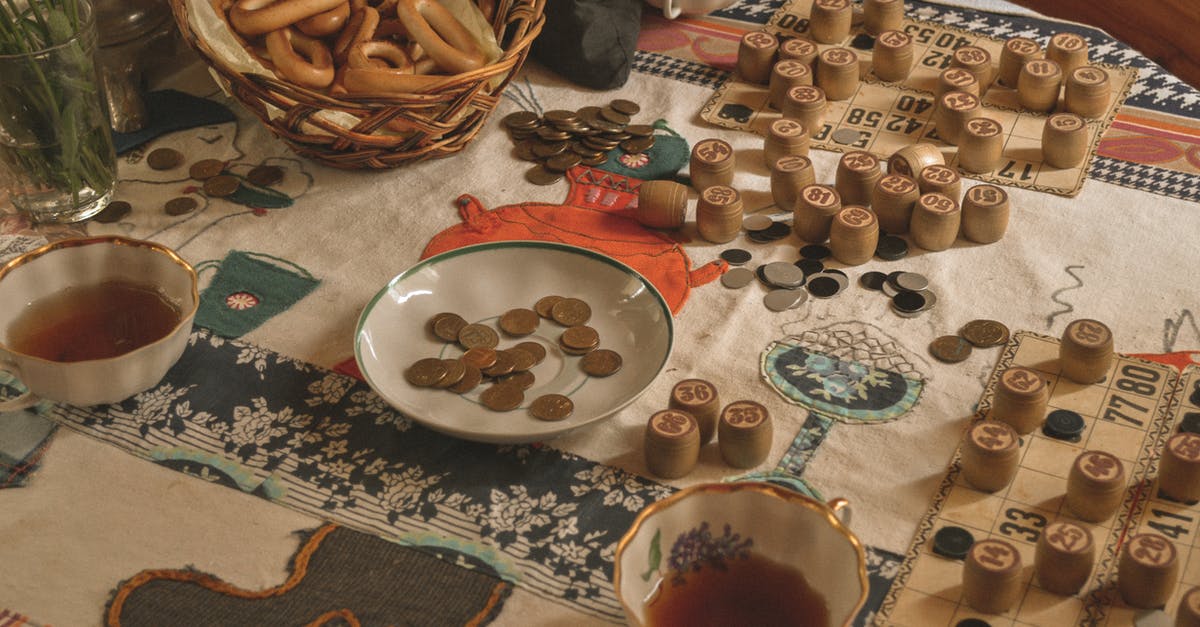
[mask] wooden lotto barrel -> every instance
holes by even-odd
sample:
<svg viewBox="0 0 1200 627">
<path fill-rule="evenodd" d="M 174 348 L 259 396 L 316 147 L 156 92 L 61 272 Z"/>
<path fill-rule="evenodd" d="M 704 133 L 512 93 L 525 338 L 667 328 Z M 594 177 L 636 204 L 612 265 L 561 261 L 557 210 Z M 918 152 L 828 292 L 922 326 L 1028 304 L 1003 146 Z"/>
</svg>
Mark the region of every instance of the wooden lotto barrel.
<svg viewBox="0 0 1200 627">
<path fill-rule="evenodd" d="M 641 182 L 638 193 L 638 205 L 635 211 L 635 217 L 639 223 L 652 228 L 665 229 L 677 229 L 683 226 L 686 218 L 688 196 L 687 187 L 673 181 L 661 180 L 651 180 Z"/>
<path fill-rule="evenodd" d="M 875 214 L 865 207 L 854 205 L 844 207 L 835 215 L 830 227 L 829 246 L 834 258 L 847 265 L 859 265 L 871 260 L 878 244 L 879 232 L 879 225 Z"/>
</svg>

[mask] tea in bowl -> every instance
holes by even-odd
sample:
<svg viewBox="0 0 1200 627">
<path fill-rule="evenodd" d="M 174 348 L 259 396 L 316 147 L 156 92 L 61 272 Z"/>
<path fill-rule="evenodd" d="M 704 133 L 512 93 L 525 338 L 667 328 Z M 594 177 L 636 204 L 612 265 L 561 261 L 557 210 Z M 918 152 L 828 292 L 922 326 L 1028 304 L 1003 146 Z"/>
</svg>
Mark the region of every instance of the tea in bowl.
<svg viewBox="0 0 1200 627">
<path fill-rule="evenodd" d="M 196 272 L 172 250 L 156 243 L 113 236 L 61 240 L 22 255 L 0 266 L 0 369 L 11 373 L 29 390 L 26 395 L 0 402 L 0 411 L 8 411 L 32 405 L 42 399 L 83 406 L 118 402 L 156 385 L 185 349 L 199 301 Z"/>
<path fill-rule="evenodd" d="M 613 585 L 631 626 L 784 624 L 828 627 L 851 624 L 869 593 L 864 548 L 835 513 L 848 505 L 843 499 L 826 504 L 775 484 L 748 482 L 697 485 L 645 507 L 617 546 Z"/>
</svg>

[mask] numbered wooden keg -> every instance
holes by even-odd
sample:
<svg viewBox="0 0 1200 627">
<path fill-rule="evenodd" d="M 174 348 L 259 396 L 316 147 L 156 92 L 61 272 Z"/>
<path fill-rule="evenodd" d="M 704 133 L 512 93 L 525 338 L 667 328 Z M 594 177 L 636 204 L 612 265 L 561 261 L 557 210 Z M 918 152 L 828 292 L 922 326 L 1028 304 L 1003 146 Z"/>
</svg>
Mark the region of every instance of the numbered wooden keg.
<svg viewBox="0 0 1200 627">
<path fill-rule="evenodd" d="M 661 478 L 670 479 L 682 477 L 691 472 L 699 459 L 700 441 L 700 431 L 694 418 L 686 412 L 674 409 L 667 409 L 653 414 L 646 425 L 643 448 L 646 465 L 651 474 Z"/>
<path fill-rule="evenodd" d="M 1085 118 L 1101 118 L 1107 110 L 1112 88 L 1109 75 L 1104 69 L 1094 66 L 1083 66 L 1075 69 L 1068 74 L 1064 91 L 1064 100 L 1067 111 Z"/>
<path fill-rule="evenodd" d="M 1048 59 L 1035 59 L 1025 63 L 1018 76 L 1017 89 L 1018 101 L 1023 108 L 1036 112 L 1046 113 L 1054 109 L 1057 104 L 1063 75 L 1061 68 L 1056 62 Z"/>
<path fill-rule="evenodd" d="M 771 169 L 770 183 L 773 200 L 778 208 L 784 210 L 796 210 L 797 200 L 802 189 L 807 186 L 815 183 L 815 173 L 811 160 L 807 157 L 799 155 L 789 155 L 776 160 Z"/>
<path fill-rule="evenodd" d="M 1065 503 L 1072 513 L 1081 520 L 1092 522 L 1101 522 L 1110 518 L 1118 509 L 1125 496 L 1126 476 L 1123 463 L 1113 455 L 1105 451 L 1093 450 L 1084 452 L 1078 455 L 1068 474 Z"/>
<path fill-rule="evenodd" d="M 873 190 L 871 202 L 871 206 L 877 217 L 881 230 L 890 234 L 899 234 L 908 232 L 914 207 L 920 195 L 917 183 L 910 177 L 895 173 L 890 173 L 879 178 Z"/>
<path fill-rule="evenodd" d="M 918 186 L 922 194 L 934 192 L 940 193 L 957 201 L 961 196 L 962 180 L 958 172 L 949 166 L 934 164 L 922 169 L 917 179 Z"/>
<path fill-rule="evenodd" d="M 816 85 L 823 89 L 828 100 L 845 100 L 850 98 L 856 93 L 859 82 L 859 63 L 857 54 L 850 48 L 830 48 L 818 55 L 816 73 Z"/>
<path fill-rule="evenodd" d="M 1122 600 L 1133 608 L 1152 609 L 1163 607 L 1171 597 L 1179 578 L 1180 566 L 1177 549 L 1169 539 L 1162 535 L 1152 532 L 1139 534 L 1128 538 L 1122 548 L 1118 565 L 1117 584 Z"/>
<path fill-rule="evenodd" d="M 828 105 L 824 91 L 820 87 L 803 85 L 790 88 L 786 93 L 781 111 L 784 117 L 798 120 L 809 130 L 810 136 L 814 135 L 822 128 L 824 115 Z"/>
<path fill-rule="evenodd" d="M 741 39 L 738 50 L 736 67 L 737 73 L 746 82 L 761 84 L 768 84 L 771 70 L 775 62 L 779 45 L 774 35 L 763 31 L 752 31 L 746 33 Z"/>
<path fill-rule="evenodd" d="M 694 418 L 699 428 L 701 445 L 706 444 L 711 441 L 715 434 L 721 410 L 720 398 L 716 386 L 706 380 L 693 378 L 680 381 L 672 389 L 669 401 L 669 408 L 684 411 Z"/>
<path fill-rule="evenodd" d="M 735 468 L 749 468 L 757 466 L 765 460 L 771 449 L 773 438 L 773 422 L 767 409 L 757 402 L 746 400 L 732 402 L 722 410 L 719 422 L 717 439 L 722 457 L 727 464 Z"/>
<path fill-rule="evenodd" d="M 968 551 L 962 570 L 962 598 L 975 610 L 991 614 L 1001 614 L 1014 607 L 1020 599 L 1022 590 L 1022 562 L 1020 554 L 1014 546 L 1007 541 L 989 538 L 975 542 Z"/>
<path fill-rule="evenodd" d="M 995 386 L 991 411 L 989 417 L 1009 424 L 1017 433 L 1024 435 L 1032 432 L 1044 423 L 1049 396 L 1049 388 L 1039 373 L 1031 369 L 1017 366 L 1009 368 L 1002 372 Z"/>
<path fill-rule="evenodd" d="M 951 66 L 960 67 L 970 72 L 976 79 L 979 85 L 979 95 L 986 93 L 994 78 L 994 72 L 991 54 L 986 50 L 980 47 L 972 45 L 966 45 L 955 49 L 951 56 Z"/>
<path fill-rule="evenodd" d="M 720 185 L 706 187 L 701 193 L 697 204 L 696 219 L 698 232 L 705 240 L 715 243 L 724 243 L 733 240 L 740 232 L 743 219 L 743 205 L 740 193 L 731 187 Z"/>
<path fill-rule="evenodd" d="M 1058 64 L 1064 76 L 1069 75 L 1075 68 L 1088 65 L 1088 59 L 1089 49 L 1087 41 L 1082 37 L 1074 33 L 1063 32 L 1053 35 L 1050 39 L 1046 52 L 1046 57 Z"/>
<path fill-rule="evenodd" d="M 888 160 L 888 172 L 902 174 L 917 180 L 925 167 L 932 165 L 945 165 L 944 157 L 938 147 L 929 143 L 922 142 L 903 147 L 891 155 Z"/>
<path fill-rule="evenodd" d="M 965 68 L 957 67 L 950 67 L 939 73 L 937 83 L 935 87 L 935 96 L 939 98 L 946 93 L 956 91 L 966 92 L 976 96 L 981 95 L 981 87 L 977 77 Z"/>
<path fill-rule="evenodd" d="M 1084 384 L 1096 383 L 1104 379 L 1112 368 L 1115 358 L 1113 336 L 1108 326 L 1099 321 L 1091 319 L 1079 319 L 1068 324 L 1063 333 L 1059 346 L 1059 361 L 1062 375 L 1074 382 Z"/>
<path fill-rule="evenodd" d="M 789 59 L 783 59 L 774 64 L 771 74 L 768 92 L 770 106 L 777 109 L 782 109 L 783 103 L 787 90 L 795 86 L 812 85 L 813 80 L 811 67 L 802 61 Z"/>
<path fill-rule="evenodd" d="M 802 188 L 797 199 L 793 220 L 793 231 L 802 240 L 813 243 L 821 243 L 829 239 L 832 222 L 835 216 L 842 208 L 841 195 L 831 186 L 811 184 Z"/>
<path fill-rule="evenodd" d="M 809 153 L 810 135 L 808 131 L 800 121 L 786 117 L 772 121 L 768 126 L 763 146 L 764 165 L 769 168 L 780 158 L 786 156 L 805 156 Z"/>
<path fill-rule="evenodd" d="M 697 142 L 692 150 L 689 165 L 690 177 L 693 189 L 700 191 L 710 186 L 719 185 L 732 186 L 735 166 L 735 156 L 731 145 L 722 139 L 708 138 Z"/>
<path fill-rule="evenodd" d="M 1164 447 L 1159 468 L 1159 490 L 1161 494 L 1174 500 L 1186 503 L 1194 503 L 1200 500 L 1200 434 L 1181 432 L 1172 436 Z"/>
<path fill-rule="evenodd" d="M 1082 588 L 1092 570 L 1095 559 L 1095 543 L 1091 532 L 1085 527 L 1069 521 L 1058 520 L 1045 527 L 1037 541 L 1035 549 L 1035 574 L 1039 586 L 1052 593 L 1064 596 L 1074 595 Z"/>
<path fill-rule="evenodd" d="M 1175 627 L 1200 627 L 1200 586 L 1193 586 L 1182 597 L 1176 609 L 1176 618 Z"/>
<path fill-rule="evenodd" d="M 853 151 L 844 154 L 839 161 L 835 176 L 835 187 L 839 193 L 843 204 L 868 205 L 871 201 L 874 188 L 882 173 L 879 160 L 869 152 L 861 151 Z"/>
<path fill-rule="evenodd" d="M 972 242 L 984 244 L 996 242 L 1003 238 L 1006 232 L 1010 214 L 1009 197 L 1006 191 L 995 185 L 986 184 L 973 186 L 965 195 L 962 205 L 962 232 L 965 238 Z"/>
<path fill-rule="evenodd" d="M 1008 486 L 1018 471 L 1020 459 L 1020 438 L 1014 429 L 1006 423 L 994 420 L 984 420 L 975 423 L 967 432 L 961 448 L 960 468 L 963 478 L 976 489 L 987 492 L 994 492 Z"/>
<path fill-rule="evenodd" d="M 809 34 L 817 43 L 832 44 L 841 43 L 849 36 L 853 17 L 853 11 L 849 0 L 815 0 L 811 7 L 809 19 Z"/>
<path fill-rule="evenodd" d="M 914 58 L 913 41 L 911 37 L 899 30 L 888 30 L 881 33 L 877 38 L 874 45 L 872 57 L 873 71 L 877 77 L 882 80 L 891 82 L 904 80 L 910 74 Z"/>
<path fill-rule="evenodd" d="M 1000 165 L 1005 138 L 1001 124 L 996 120 L 984 117 L 978 117 L 966 121 L 964 128 L 959 137 L 959 166 L 970 173 L 984 173 L 993 171 Z"/>
<path fill-rule="evenodd" d="M 1023 66 L 1028 62 L 1040 56 L 1042 51 L 1040 45 L 1034 40 L 1023 37 L 1015 37 L 1007 40 L 1001 50 L 997 79 L 1000 84 L 1006 87 L 1014 89 L 1018 88 L 1018 79 Z"/>
<path fill-rule="evenodd" d="M 1085 121 L 1078 115 L 1071 113 L 1058 113 L 1048 117 L 1043 127 L 1042 144 L 1043 162 L 1051 167 L 1067 169 L 1079 166 L 1083 163 L 1089 153 L 1088 134 Z"/>
<path fill-rule="evenodd" d="M 871 260 L 878 244 L 879 232 L 878 221 L 874 213 L 862 206 L 853 205 L 843 207 L 834 217 L 830 227 L 829 247 L 835 259 L 847 265 L 859 265 Z"/>
<path fill-rule="evenodd" d="M 815 43 L 806 39 L 798 38 L 787 38 L 779 45 L 778 55 L 779 59 L 786 59 L 797 60 L 812 68 L 819 52 L 819 49 Z"/>
<path fill-rule="evenodd" d="M 687 187 L 673 181 L 661 180 L 642 181 L 638 191 L 638 205 L 634 213 L 637 221 L 647 227 L 661 229 L 679 229 L 685 222 L 688 196 Z"/>
<path fill-rule="evenodd" d="M 897 31 L 902 28 L 905 11 L 903 0 L 863 0 L 862 6 L 863 14 L 863 26 L 868 35 L 879 36 L 888 31 Z"/>
<path fill-rule="evenodd" d="M 956 145 L 960 134 L 967 120 L 981 116 L 981 104 L 978 97 L 969 93 L 958 91 L 944 93 L 940 98 L 933 117 L 938 137 L 947 143 Z"/>
<path fill-rule="evenodd" d="M 936 252 L 950 248 L 956 240 L 960 228 L 961 214 L 959 204 L 953 199 L 941 193 L 931 192 L 922 195 L 915 204 L 911 221 L 912 241 L 918 246 L 927 250 Z"/>
</svg>

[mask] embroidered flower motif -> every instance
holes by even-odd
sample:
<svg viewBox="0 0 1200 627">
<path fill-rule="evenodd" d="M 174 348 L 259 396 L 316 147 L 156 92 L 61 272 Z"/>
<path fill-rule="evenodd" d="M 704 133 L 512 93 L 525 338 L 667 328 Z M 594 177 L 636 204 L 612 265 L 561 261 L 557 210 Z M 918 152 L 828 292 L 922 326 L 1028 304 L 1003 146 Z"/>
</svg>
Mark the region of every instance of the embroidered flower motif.
<svg viewBox="0 0 1200 627">
<path fill-rule="evenodd" d="M 258 297 L 248 292 L 240 291 L 229 295 L 225 298 L 225 303 L 228 308 L 238 311 L 250 309 L 258 305 L 260 301 Z"/>
<path fill-rule="evenodd" d="M 339 402 L 352 385 L 352 381 L 347 377 L 334 373 L 327 373 L 323 379 L 309 383 L 307 391 L 315 396 L 306 399 L 305 403 L 311 407 L 323 404 L 335 405 Z"/>
<path fill-rule="evenodd" d="M 837 368 L 837 362 L 833 359 L 827 356 L 813 353 L 810 353 L 805 360 L 804 368 L 816 374 L 831 374 L 835 372 Z"/>
<path fill-rule="evenodd" d="M 643 153 L 629 153 L 621 155 L 618 159 L 619 162 L 628 168 L 633 169 L 638 169 L 647 165 L 650 160 L 647 154 Z"/>
</svg>

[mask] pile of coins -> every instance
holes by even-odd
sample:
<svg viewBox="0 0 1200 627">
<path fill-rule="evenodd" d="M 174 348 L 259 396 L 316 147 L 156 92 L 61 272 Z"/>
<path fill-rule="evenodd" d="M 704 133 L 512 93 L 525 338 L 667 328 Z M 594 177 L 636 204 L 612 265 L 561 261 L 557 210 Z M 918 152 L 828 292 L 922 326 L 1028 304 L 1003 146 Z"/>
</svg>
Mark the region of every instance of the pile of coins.
<svg viewBox="0 0 1200 627">
<path fill-rule="evenodd" d="M 508 115 L 501 121 L 515 145 L 515 153 L 518 158 L 538 164 L 526 172 L 525 177 L 529 182 L 539 185 L 549 185 L 559 181 L 567 170 L 579 164 L 597 166 L 607 162 L 610 152 L 619 146 L 625 153 L 635 154 L 647 152 L 655 143 L 653 125 L 631 124 L 632 117 L 640 111 L 640 105 L 629 100 L 617 99 L 603 107 L 586 106 L 576 111 L 562 110 L 551 110 L 540 116 L 530 111 L 520 111 Z"/>
<path fill-rule="evenodd" d="M 731 289 L 740 289 L 757 280 L 769 290 L 764 297 L 764 305 L 771 311 L 779 312 L 796 308 L 805 303 L 810 295 L 816 298 L 832 298 L 849 287 L 849 277 L 843 270 L 826 268 L 823 261 L 831 256 L 830 248 L 819 244 L 809 244 L 800 249 L 801 258 L 795 262 L 773 262 L 761 265 L 754 270 L 742 267 L 752 259 L 752 255 L 743 249 L 728 249 L 720 254 L 721 258 L 734 267 L 722 275 L 721 281 L 724 286 Z"/>
<path fill-rule="evenodd" d="M 870 290 L 880 291 L 891 300 L 891 310 L 901 317 L 910 318 L 918 316 L 932 308 L 937 302 L 937 295 L 929 289 L 929 283 L 926 277 L 918 273 L 903 271 L 895 271 L 887 274 L 871 270 L 860 277 L 860 285 Z"/>
<path fill-rule="evenodd" d="M 428 322 L 430 333 L 447 344 L 457 344 L 465 353 L 451 360 L 433 357 L 416 360 L 405 372 L 405 381 L 417 387 L 443 389 L 460 394 L 471 392 L 486 380 L 492 384 L 480 394 L 480 402 L 490 410 L 501 412 L 514 410 L 524 403 L 526 391 L 534 386 L 536 378 L 530 370 L 545 359 L 547 350 L 538 342 L 522 341 L 509 348 L 500 349 L 500 332 L 483 323 L 468 323 L 461 315 L 443 311 Z M 541 320 L 546 319 L 565 327 L 558 340 L 558 347 L 565 354 L 583 357 L 579 366 L 590 377 L 607 377 L 620 370 L 623 360 L 615 351 L 599 348 L 600 336 L 596 330 L 586 324 L 591 318 L 591 307 L 585 302 L 576 298 L 549 295 L 538 300 L 531 308 L 509 309 L 498 318 L 497 325 L 506 336 L 517 338 L 528 337 L 538 330 Z M 535 399 L 529 406 L 530 415 L 540 420 L 555 421 L 567 418 L 574 410 L 573 402 L 562 394 L 546 394 Z"/>
<path fill-rule="evenodd" d="M 995 320 L 979 319 L 967 323 L 957 334 L 941 336 L 932 341 L 929 352 L 940 361 L 947 363 L 959 363 L 968 358 L 972 352 L 972 347 L 979 348 L 986 348 L 1004 345 L 1010 340 L 1010 330 L 1003 324 Z"/>
<path fill-rule="evenodd" d="M 743 228 L 746 232 L 748 239 L 756 243 L 768 243 L 788 237 L 792 232 L 791 225 L 783 221 L 777 221 L 765 215 L 756 214 L 746 217 L 743 221 Z"/>
</svg>

